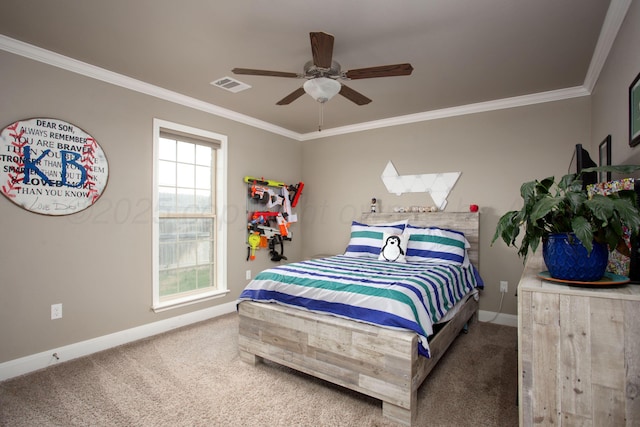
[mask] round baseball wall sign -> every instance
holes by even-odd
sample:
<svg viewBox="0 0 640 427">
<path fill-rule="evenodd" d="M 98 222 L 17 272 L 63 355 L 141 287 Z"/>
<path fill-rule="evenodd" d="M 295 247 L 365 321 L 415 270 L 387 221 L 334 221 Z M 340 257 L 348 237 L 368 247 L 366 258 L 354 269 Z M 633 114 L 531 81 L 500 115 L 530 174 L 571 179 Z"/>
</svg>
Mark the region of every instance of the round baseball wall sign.
<svg viewBox="0 0 640 427">
<path fill-rule="evenodd" d="M 84 210 L 97 201 L 106 187 L 108 179 L 108 164 L 105 154 L 95 139 L 78 127 L 62 120 L 47 118 L 33 118 L 15 122 L 5 127 L 0 134 L 0 191 L 11 201 L 21 207 L 32 212 L 49 215 L 68 215 Z"/>
</svg>

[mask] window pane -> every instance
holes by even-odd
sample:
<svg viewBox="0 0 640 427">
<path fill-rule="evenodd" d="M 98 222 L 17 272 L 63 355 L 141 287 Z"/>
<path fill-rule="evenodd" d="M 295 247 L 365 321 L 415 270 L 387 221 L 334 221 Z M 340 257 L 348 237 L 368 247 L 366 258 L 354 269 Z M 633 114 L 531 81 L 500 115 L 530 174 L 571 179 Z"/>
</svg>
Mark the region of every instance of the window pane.
<svg viewBox="0 0 640 427">
<path fill-rule="evenodd" d="M 196 145 L 196 164 L 206 166 L 211 166 L 212 149 L 209 147 L 201 145 Z"/>
<path fill-rule="evenodd" d="M 164 160 L 169 160 L 176 161 L 176 141 L 171 139 L 160 138 L 158 147 L 159 149 L 158 158 Z"/>
<path fill-rule="evenodd" d="M 159 161 L 158 168 L 158 184 L 164 186 L 176 186 L 176 165 L 174 162 L 164 161 Z"/>
<path fill-rule="evenodd" d="M 212 260 L 211 257 L 212 253 L 211 242 L 207 241 L 202 241 L 197 243 L 197 264 L 199 265 L 206 264 L 210 264 Z"/>
<path fill-rule="evenodd" d="M 197 228 L 197 235 L 198 239 L 210 239 L 213 237 L 212 230 L 213 219 L 204 218 L 199 220 L 198 219 Z"/>
<path fill-rule="evenodd" d="M 169 187 L 160 187 L 158 190 L 158 206 L 159 212 L 164 213 L 172 213 L 176 211 L 177 200 L 176 199 L 176 192 L 175 188 Z"/>
<path fill-rule="evenodd" d="M 177 231 L 177 219 L 171 219 L 161 218 L 159 224 L 160 242 L 176 241 L 178 236 Z"/>
<path fill-rule="evenodd" d="M 195 241 L 191 241 L 183 242 L 182 241 L 178 243 L 178 261 L 181 266 L 196 266 L 196 253 L 197 245 Z"/>
<path fill-rule="evenodd" d="M 180 241 L 195 240 L 197 236 L 197 219 L 189 218 L 183 219 L 176 219 L 178 230 L 178 238 Z"/>
<path fill-rule="evenodd" d="M 207 189 L 207 190 L 211 189 L 211 169 L 208 167 L 197 166 L 195 170 L 195 187 L 199 189 Z"/>
<path fill-rule="evenodd" d="M 197 270 L 197 288 L 203 288 L 212 286 L 213 282 L 213 269 L 209 266 L 205 267 L 199 267 Z"/>
<path fill-rule="evenodd" d="M 174 270 L 161 270 L 159 273 L 159 296 L 165 296 L 174 294 L 178 292 L 178 287 L 177 272 Z"/>
<path fill-rule="evenodd" d="M 159 255 L 159 264 L 161 269 L 167 269 L 176 268 L 178 264 L 178 259 L 176 249 L 176 242 L 172 241 L 168 241 L 163 243 L 161 241 L 159 248 L 160 248 Z"/>
<path fill-rule="evenodd" d="M 216 235 L 216 221 L 214 215 L 215 191 L 216 165 L 217 146 L 213 147 L 205 142 L 198 142 L 199 138 L 179 137 L 173 138 L 169 136 L 158 139 L 158 151 L 156 159 L 157 184 L 156 189 L 158 205 L 154 207 L 158 215 L 157 252 L 159 269 L 157 273 L 158 293 L 154 295 L 154 304 L 159 296 L 162 297 L 163 303 L 175 298 L 184 297 L 183 293 L 210 289 L 217 286 L 215 279 Z M 170 134 L 170 129 L 163 129 L 164 135 Z"/>
<path fill-rule="evenodd" d="M 169 158 L 175 158 L 175 160 L 158 160 L 158 184 L 160 188 L 160 212 L 165 213 L 212 213 L 214 196 L 212 189 L 212 183 L 214 171 L 211 166 L 215 157 L 215 150 L 208 146 L 177 140 L 162 138 L 163 156 Z"/>
<path fill-rule="evenodd" d="M 179 141 L 178 140 L 177 147 L 177 161 L 180 162 L 195 164 L 195 144 Z"/>
<path fill-rule="evenodd" d="M 187 269 L 178 271 L 178 278 L 179 288 L 180 292 L 186 292 L 191 291 L 197 289 L 198 272 L 196 268 L 191 268 Z"/>
<path fill-rule="evenodd" d="M 214 221 L 210 218 L 165 218 L 160 220 L 159 227 L 160 240 L 159 245 L 160 288 L 161 297 L 187 291 L 213 286 L 213 233 Z"/>
<path fill-rule="evenodd" d="M 186 164 L 177 164 L 177 186 L 182 187 L 193 188 L 195 185 L 195 166 Z"/>
<path fill-rule="evenodd" d="M 212 213 L 212 194 L 208 191 L 200 190 L 196 190 L 195 211 L 199 213 Z"/>
<path fill-rule="evenodd" d="M 181 189 L 183 188 L 177 190 L 177 211 L 185 213 L 191 213 L 195 212 L 195 190 L 191 189 Z"/>
</svg>

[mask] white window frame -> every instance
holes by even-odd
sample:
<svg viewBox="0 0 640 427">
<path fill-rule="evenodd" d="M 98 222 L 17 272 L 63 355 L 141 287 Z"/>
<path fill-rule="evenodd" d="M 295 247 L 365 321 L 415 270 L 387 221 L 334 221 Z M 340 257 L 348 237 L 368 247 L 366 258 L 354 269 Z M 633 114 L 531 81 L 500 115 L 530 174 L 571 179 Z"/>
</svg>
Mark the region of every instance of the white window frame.
<svg viewBox="0 0 640 427">
<path fill-rule="evenodd" d="M 153 119 L 153 193 L 152 266 L 152 280 L 153 284 L 152 309 L 156 312 L 162 311 L 225 296 L 229 291 L 227 284 L 227 259 L 226 255 L 227 239 L 227 226 L 224 215 L 224 209 L 227 203 L 227 136 L 159 119 Z M 178 134 L 191 135 L 195 138 L 217 141 L 220 147 L 216 149 L 215 180 L 215 200 L 216 230 L 214 264 L 215 262 L 215 289 L 208 291 L 161 301 L 159 281 L 159 233 L 158 158 L 160 134 L 161 130 Z"/>
</svg>

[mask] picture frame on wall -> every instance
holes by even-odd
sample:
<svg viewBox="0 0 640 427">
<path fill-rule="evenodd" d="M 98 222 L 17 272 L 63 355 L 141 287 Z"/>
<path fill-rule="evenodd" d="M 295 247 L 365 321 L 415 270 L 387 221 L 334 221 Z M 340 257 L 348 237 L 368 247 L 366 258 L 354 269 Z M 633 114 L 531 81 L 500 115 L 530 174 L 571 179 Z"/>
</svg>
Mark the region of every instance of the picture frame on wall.
<svg viewBox="0 0 640 427">
<path fill-rule="evenodd" d="M 629 87 L 629 144 L 632 148 L 640 143 L 640 72 L 638 74 Z"/>
<path fill-rule="evenodd" d="M 599 166 L 611 166 L 611 135 L 607 135 L 607 136 L 599 145 Z M 612 176 L 611 172 L 599 172 L 598 182 L 602 182 L 611 181 Z"/>
</svg>

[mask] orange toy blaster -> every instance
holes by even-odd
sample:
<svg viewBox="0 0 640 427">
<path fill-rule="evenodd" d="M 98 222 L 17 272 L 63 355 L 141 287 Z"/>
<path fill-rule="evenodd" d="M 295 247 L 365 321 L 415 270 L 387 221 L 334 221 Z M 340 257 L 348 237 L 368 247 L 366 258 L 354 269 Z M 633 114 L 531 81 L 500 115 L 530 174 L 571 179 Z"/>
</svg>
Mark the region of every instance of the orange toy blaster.
<svg viewBox="0 0 640 427">
<path fill-rule="evenodd" d="M 265 207 L 270 208 L 277 205 L 282 205 L 284 199 L 282 196 L 278 196 L 274 191 L 267 187 L 262 186 L 254 184 L 253 183 L 249 191 L 252 199 L 256 200 L 263 204 L 268 205 Z"/>
<path fill-rule="evenodd" d="M 262 211 L 258 211 L 253 213 L 252 218 L 252 222 L 255 222 L 257 224 L 268 224 L 268 222 L 272 220 L 276 220 L 280 231 L 280 235 L 284 238 L 291 238 L 291 234 L 289 230 L 289 224 L 281 212 Z"/>
</svg>

